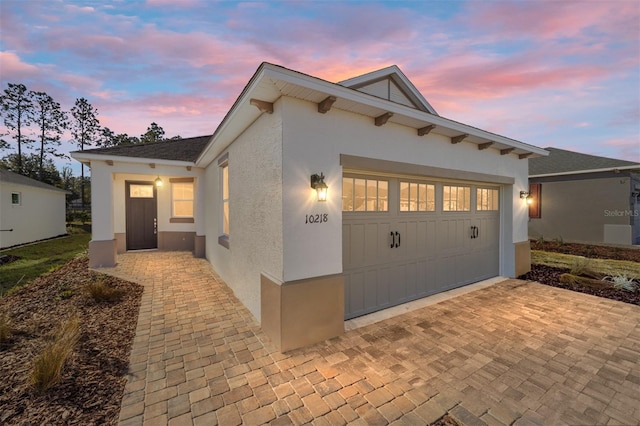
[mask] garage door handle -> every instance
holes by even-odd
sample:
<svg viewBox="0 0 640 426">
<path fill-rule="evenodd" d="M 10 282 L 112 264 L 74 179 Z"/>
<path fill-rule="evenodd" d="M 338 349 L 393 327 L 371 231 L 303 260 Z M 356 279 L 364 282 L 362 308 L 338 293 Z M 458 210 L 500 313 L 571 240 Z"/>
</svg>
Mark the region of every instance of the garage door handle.
<svg viewBox="0 0 640 426">
<path fill-rule="evenodd" d="M 395 232 L 396 236 L 398 237 L 398 241 L 395 246 L 396 248 L 400 246 L 401 242 L 401 234 L 399 232 Z"/>
<path fill-rule="evenodd" d="M 479 236 L 479 228 L 477 227 L 475 227 L 475 238 L 478 238 Z"/>
<path fill-rule="evenodd" d="M 392 238 L 392 242 L 390 246 L 390 248 L 394 248 L 395 246 L 395 236 L 393 231 L 391 231 L 390 234 Z"/>
<path fill-rule="evenodd" d="M 471 226 L 471 239 L 473 239 L 477 238 L 477 233 L 476 235 L 477 229 L 477 227 L 475 226 Z"/>
</svg>

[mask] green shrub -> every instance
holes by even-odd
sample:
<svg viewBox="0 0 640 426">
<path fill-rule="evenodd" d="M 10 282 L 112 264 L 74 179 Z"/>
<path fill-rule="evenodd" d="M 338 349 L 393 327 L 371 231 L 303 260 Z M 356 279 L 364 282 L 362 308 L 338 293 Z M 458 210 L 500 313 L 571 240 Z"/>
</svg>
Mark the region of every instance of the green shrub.
<svg viewBox="0 0 640 426">
<path fill-rule="evenodd" d="M 55 338 L 34 361 L 34 364 L 31 376 L 31 382 L 36 391 L 40 393 L 44 392 L 56 384 L 59 380 L 64 366 L 80 336 L 79 320 L 75 315 L 63 325 L 62 328 Z"/>
</svg>

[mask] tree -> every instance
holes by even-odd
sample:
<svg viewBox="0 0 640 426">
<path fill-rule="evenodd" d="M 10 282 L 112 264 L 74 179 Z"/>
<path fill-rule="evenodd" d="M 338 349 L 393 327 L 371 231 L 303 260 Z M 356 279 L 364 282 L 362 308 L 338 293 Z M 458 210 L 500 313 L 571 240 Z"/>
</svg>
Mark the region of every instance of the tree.
<svg viewBox="0 0 640 426">
<path fill-rule="evenodd" d="M 93 145 L 97 140 L 100 129 L 99 121 L 97 117 L 97 110 L 84 98 L 76 99 L 75 106 L 71 109 L 73 120 L 71 128 L 73 136 L 81 150 L 84 150 L 84 147 Z M 81 192 L 81 205 L 84 210 L 85 197 L 84 163 L 81 166 L 81 181 L 82 185 Z"/>
<path fill-rule="evenodd" d="M 39 180 L 42 180 L 44 173 L 44 159 L 47 154 L 59 157 L 67 157 L 63 154 L 59 154 L 56 150 L 55 147 L 60 145 L 60 138 L 64 131 L 68 126 L 67 114 L 61 109 L 60 104 L 54 101 L 52 97 L 43 92 L 31 92 L 34 103 L 34 121 L 38 124 L 40 132 L 39 137 L 40 146 L 39 149 Z"/>
<path fill-rule="evenodd" d="M 140 143 L 139 139 L 136 137 L 132 137 L 125 133 L 118 134 L 116 135 L 112 130 L 107 127 L 104 127 L 101 132 L 101 137 L 98 143 L 99 147 L 107 147 L 127 145 L 132 145 Z"/>
<path fill-rule="evenodd" d="M 0 97 L 0 106 L 2 114 L 4 118 L 4 125 L 9 130 L 9 134 L 13 133 L 12 138 L 16 141 L 17 147 L 16 168 L 15 173 L 23 174 L 23 169 L 22 165 L 23 161 L 23 147 L 29 146 L 32 140 L 22 134 L 23 128 L 30 126 L 33 119 L 33 105 L 31 92 L 28 92 L 25 85 L 8 83 L 8 87 Z M 8 144 L 4 140 L 0 143 L 0 147 Z"/>
<path fill-rule="evenodd" d="M 156 123 L 152 122 L 150 126 L 147 128 L 147 132 L 140 136 L 140 143 L 144 143 L 157 142 L 163 141 L 165 133 L 164 129 Z"/>
</svg>

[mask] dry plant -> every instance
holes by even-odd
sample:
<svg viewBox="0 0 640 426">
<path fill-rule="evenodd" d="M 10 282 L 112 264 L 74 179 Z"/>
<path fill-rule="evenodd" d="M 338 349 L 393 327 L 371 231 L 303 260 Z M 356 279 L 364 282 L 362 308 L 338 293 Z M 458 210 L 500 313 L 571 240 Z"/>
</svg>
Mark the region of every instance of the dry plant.
<svg viewBox="0 0 640 426">
<path fill-rule="evenodd" d="M 4 314 L 0 314 L 0 344 L 7 342 L 12 336 L 13 332 L 11 327 L 10 320 L 7 314 L 3 313 Z"/>
<path fill-rule="evenodd" d="M 31 376 L 31 380 L 34 387 L 39 393 L 45 392 L 59 381 L 64 366 L 80 336 L 79 320 L 77 316 L 74 316 L 65 323 L 60 331 L 53 340 L 34 361 L 34 367 Z"/>
<path fill-rule="evenodd" d="M 98 303 L 105 302 L 112 302 L 117 301 L 121 299 L 125 292 L 122 290 L 114 288 L 105 283 L 105 282 L 101 280 L 99 281 L 90 283 L 87 287 L 87 291 L 94 301 Z"/>
</svg>

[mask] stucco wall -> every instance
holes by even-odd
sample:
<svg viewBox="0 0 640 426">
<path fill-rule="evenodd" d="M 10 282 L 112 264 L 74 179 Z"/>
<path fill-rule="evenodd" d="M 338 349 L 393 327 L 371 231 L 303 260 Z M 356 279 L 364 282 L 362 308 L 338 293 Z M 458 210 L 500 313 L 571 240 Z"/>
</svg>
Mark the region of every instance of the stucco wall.
<svg viewBox="0 0 640 426">
<path fill-rule="evenodd" d="M 519 191 L 528 188 L 528 162 L 513 155 L 502 156 L 495 150 L 479 151 L 475 144 L 462 143 L 453 145 L 447 137 L 436 134 L 418 137 L 414 128 L 389 123 L 377 128 L 371 118 L 335 109 L 320 115 L 315 104 L 289 98 L 281 98 L 278 103 L 282 109 L 285 124 L 283 132 L 283 212 L 284 244 L 284 281 L 288 281 L 342 272 L 342 240 L 341 189 L 342 170 L 339 161 L 340 154 L 350 155 L 511 177 L 515 179 L 514 185 L 503 185 L 502 190 L 501 244 L 500 274 L 508 276 L 515 275 L 515 243 L 527 241 L 527 206 L 519 197 Z M 329 190 L 327 203 L 318 203 L 309 185 L 309 174 L 324 172 Z M 305 215 L 327 213 L 329 221 L 321 224 L 305 224 Z"/>
<path fill-rule="evenodd" d="M 0 232 L 0 247 L 7 247 L 62 235 L 66 233 L 65 196 L 63 192 L 55 191 L 11 183 L 4 182 L 0 184 L 0 229 L 14 229 L 10 232 L 6 231 Z M 11 192 L 17 192 L 21 194 L 21 205 L 12 206 Z"/>
<path fill-rule="evenodd" d="M 220 168 L 217 161 L 213 161 L 206 170 L 206 187 L 205 202 L 206 256 L 218 273 L 232 289 L 237 296 L 256 318 L 260 320 L 260 275 L 265 272 L 279 280 L 283 279 L 282 228 L 282 128 L 280 107 L 278 103 L 273 114 L 264 114 L 237 138 L 227 150 L 229 162 L 230 226 L 229 249 L 218 244 L 218 237 L 222 234 L 221 219 L 221 197 Z"/>
<path fill-rule="evenodd" d="M 544 179 L 531 179 L 532 183 L 541 182 L 541 219 L 533 218 L 529 220 L 529 235 L 533 240 L 542 237 L 547 240 L 560 239 L 567 241 L 600 243 L 604 242 L 604 225 L 629 225 L 633 219 L 626 213 L 630 208 L 630 182 L 628 176 L 621 175 L 616 177 L 596 178 L 587 179 L 578 177 L 561 181 L 550 181 L 550 178 Z"/>
</svg>

